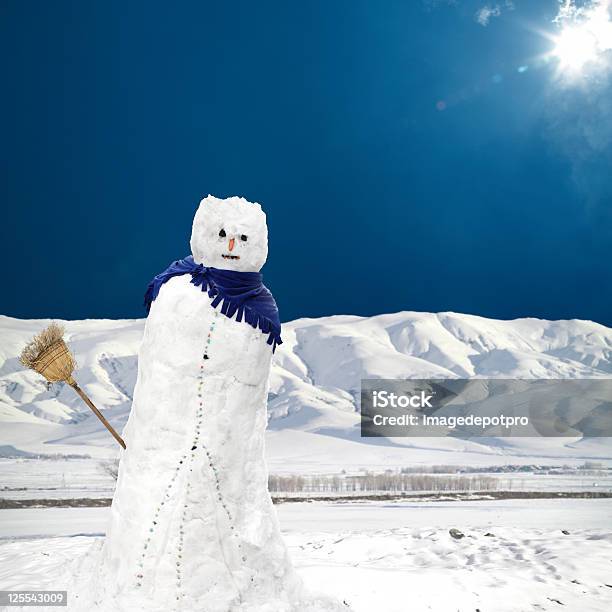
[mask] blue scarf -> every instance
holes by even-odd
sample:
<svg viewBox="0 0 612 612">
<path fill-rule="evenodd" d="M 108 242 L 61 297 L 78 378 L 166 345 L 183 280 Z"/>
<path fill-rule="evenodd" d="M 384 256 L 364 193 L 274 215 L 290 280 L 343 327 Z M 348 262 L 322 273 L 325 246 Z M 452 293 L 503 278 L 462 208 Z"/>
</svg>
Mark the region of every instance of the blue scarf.
<svg viewBox="0 0 612 612">
<path fill-rule="evenodd" d="M 237 322 L 245 321 L 254 328 L 259 327 L 263 333 L 268 334 L 267 344 L 271 345 L 273 352 L 278 344 L 282 344 L 281 335 L 281 326 L 277 306 L 271 293 L 262 282 L 262 274 L 257 272 L 244 272 L 220 269 L 195 263 L 191 255 L 183 259 L 174 262 L 165 271 L 155 276 L 148 286 L 145 294 L 144 303 L 148 313 L 152 303 L 158 295 L 162 285 L 173 277 L 190 273 L 192 277 L 191 284 L 198 286 L 212 298 L 211 307 L 216 308 L 221 302 L 221 313 L 232 319 L 236 313 Z"/>
</svg>

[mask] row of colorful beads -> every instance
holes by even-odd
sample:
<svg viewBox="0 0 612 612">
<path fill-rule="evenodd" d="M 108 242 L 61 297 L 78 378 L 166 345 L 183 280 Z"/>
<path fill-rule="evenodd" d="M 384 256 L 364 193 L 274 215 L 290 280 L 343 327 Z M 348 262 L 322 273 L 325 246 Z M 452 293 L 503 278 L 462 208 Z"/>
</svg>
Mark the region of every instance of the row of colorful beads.
<svg viewBox="0 0 612 612">
<path fill-rule="evenodd" d="M 175 469 L 174 473 L 164 492 L 162 500 L 156 509 L 146 537 L 140 557 L 138 561 L 139 570 L 136 576 L 137 580 L 136 585 L 138 587 L 142 586 L 144 563 L 148 552 L 148 549 L 151 544 L 152 537 L 159 522 L 159 516 L 167 501 L 169 501 L 172 489 L 179 474 L 180 468 L 187 456 L 185 453 L 179 461 L 179 465 Z"/>
<path fill-rule="evenodd" d="M 204 361 L 209 359 L 208 352 L 209 346 L 211 342 L 212 333 L 215 327 L 216 322 L 213 318 L 208 334 L 206 342 L 204 349 L 203 357 Z M 214 314 L 215 320 L 218 316 L 218 313 L 215 309 Z M 202 368 L 203 370 L 203 365 Z"/>
<path fill-rule="evenodd" d="M 220 483 L 216 466 L 213 461 L 212 456 L 208 448 L 203 443 L 202 446 L 205 452 L 215 480 L 215 487 L 218 499 L 222 506 L 228 518 L 230 525 L 230 529 L 233 533 L 234 538 L 238 537 L 235 531 L 231 514 L 220 491 Z M 211 336 L 216 322 L 213 320 L 210 331 L 209 331 L 203 356 L 204 360 L 208 359 L 208 348 L 211 342 Z M 244 562 L 248 559 L 242 553 L 242 547 L 239 541 L 237 545 L 241 553 L 241 557 Z M 218 313 L 215 309 L 215 317 L 219 316 Z M 199 390 L 199 397 L 201 397 Z"/>
<path fill-rule="evenodd" d="M 222 506 L 228 518 L 230 525 L 230 529 L 234 538 L 238 539 L 238 535 L 236 532 L 232 517 L 228 507 L 220 491 L 220 482 L 218 476 L 217 470 L 214 464 L 210 451 L 204 445 L 203 447 L 209 462 L 209 466 L 212 470 L 215 481 L 215 487 L 218 499 Z M 238 540 L 237 547 L 240 550 L 242 562 L 246 562 L 247 558 L 243 553 L 241 544 Z"/>
<path fill-rule="evenodd" d="M 148 530 L 149 534 L 145 540 L 138 564 L 139 569 L 136 575 L 136 586 L 141 588 L 143 579 L 144 564 L 148 550 L 151 543 L 152 536 L 159 521 L 159 515 L 166 501 L 170 500 L 170 495 L 172 488 L 188 455 L 184 453 L 181 457 L 169 484 L 167 486 L 160 504 L 156 509 L 151 525 Z M 190 459 L 190 465 L 193 464 L 193 460 L 195 456 L 202 418 L 203 403 L 202 400 L 202 389 L 204 373 L 204 364 L 202 363 L 200 367 L 198 386 L 198 401 L 199 405 L 197 414 L 198 420 L 196 427 L 196 436 L 192 445 Z M 186 516 L 187 504 L 184 505 L 181 522 L 179 529 L 179 539 L 177 565 L 177 586 L 180 587 L 181 575 L 180 571 L 184 538 L 184 534 L 183 527 Z M 215 326 L 214 319 L 209 329 L 203 357 L 204 361 L 208 359 L 208 349 L 210 344 L 212 332 Z M 194 471 L 191 466 L 189 472 Z M 187 489 L 191 487 L 187 482 Z M 217 316 L 216 310 L 214 315 Z"/>
<path fill-rule="evenodd" d="M 182 554 L 184 542 L 184 525 L 186 518 L 188 508 L 187 499 L 192 484 L 188 481 L 186 485 L 186 497 L 181 516 L 181 521 L 179 527 L 179 533 L 176 564 L 176 578 L 177 592 L 176 599 L 178 600 L 184 595 L 182 591 L 182 574 L 181 570 L 182 564 Z M 197 391 L 198 407 L 196 414 L 196 420 L 195 433 L 189 459 L 190 465 L 189 472 L 193 472 L 193 464 L 199 439 L 203 416 L 203 401 L 202 392 L 204 376 L 204 362 L 200 366 Z M 214 319 L 209 329 L 203 360 L 208 360 L 208 348 L 210 344 L 211 335 L 215 325 Z"/>
<path fill-rule="evenodd" d="M 209 327 L 201 363 L 198 379 L 197 395 L 198 399 L 198 408 L 196 412 L 196 420 L 195 433 L 192 442 L 189 460 L 189 472 L 193 472 L 193 464 L 195 457 L 195 452 L 200 442 L 200 431 L 204 414 L 204 401 L 202 395 L 202 388 L 204 384 L 204 361 L 209 360 L 208 351 L 211 342 L 212 334 L 215 328 L 215 321 L 214 318 Z M 182 587 L 182 577 L 181 570 L 183 555 L 183 547 L 185 540 L 185 533 L 184 529 L 185 521 L 187 516 L 188 504 L 184 503 L 179 528 L 179 535 L 176 560 L 176 584 L 178 592 L 176 596 L 177 600 L 183 596 Z M 186 495 L 186 501 L 191 489 L 191 483 L 187 480 Z M 217 311 L 215 311 L 215 317 L 217 317 Z"/>
</svg>

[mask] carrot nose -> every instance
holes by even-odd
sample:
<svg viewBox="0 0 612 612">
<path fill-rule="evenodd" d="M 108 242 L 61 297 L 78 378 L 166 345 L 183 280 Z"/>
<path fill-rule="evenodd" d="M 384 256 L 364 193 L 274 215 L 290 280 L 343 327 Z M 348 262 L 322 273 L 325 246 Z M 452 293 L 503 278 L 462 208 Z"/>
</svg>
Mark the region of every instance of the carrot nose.
<svg viewBox="0 0 612 612">
<path fill-rule="evenodd" d="M 229 251 L 231 252 L 233 250 L 235 243 L 235 239 L 233 238 L 232 237 L 229 241 Z"/>
</svg>

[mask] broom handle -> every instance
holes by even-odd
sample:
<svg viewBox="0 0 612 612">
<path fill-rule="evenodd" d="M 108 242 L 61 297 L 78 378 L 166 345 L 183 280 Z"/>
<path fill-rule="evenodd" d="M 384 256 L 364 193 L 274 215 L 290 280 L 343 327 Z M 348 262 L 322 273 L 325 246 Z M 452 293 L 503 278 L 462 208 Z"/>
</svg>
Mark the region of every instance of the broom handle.
<svg viewBox="0 0 612 612">
<path fill-rule="evenodd" d="M 126 445 L 123 440 L 85 393 L 73 379 L 67 381 L 80 396 L 96 415 L 116 440 L 122 447 L 124 449 L 126 449 Z"/>
</svg>

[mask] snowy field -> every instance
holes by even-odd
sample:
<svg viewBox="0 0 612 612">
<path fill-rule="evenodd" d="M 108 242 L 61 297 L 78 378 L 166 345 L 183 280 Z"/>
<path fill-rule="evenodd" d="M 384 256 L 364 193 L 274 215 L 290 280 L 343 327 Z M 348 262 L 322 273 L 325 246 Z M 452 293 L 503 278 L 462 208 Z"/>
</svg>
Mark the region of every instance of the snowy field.
<svg viewBox="0 0 612 612">
<path fill-rule="evenodd" d="M 280 521 L 295 564 L 308 585 L 346 600 L 356 612 L 456 611 L 467 612 L 552 610 L 609 611 L 612 604 L 612 500 L 552 499 L 479 502 L 434 502 L 292 503 L 276 506 Z M 0 510 L 0 589 L 71 589 L 70 562 L 88 555 L 99 547 L 105 530 L 108 508 Z M 449 528 L 459 529 L 465 536 L 456 540 L 449 535 Z"/>
<path fill-rule="evenodd" d="M 28 499 L 105 498 L 112 497 L 116 480 L 102 468 L 103 463 L 98 460 L 86 459 L 66 459 L 48 460 L 26 459 L 0 459 L 0 499 Z"/>
</svg>

